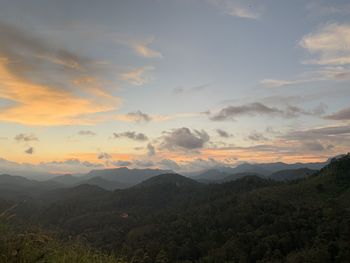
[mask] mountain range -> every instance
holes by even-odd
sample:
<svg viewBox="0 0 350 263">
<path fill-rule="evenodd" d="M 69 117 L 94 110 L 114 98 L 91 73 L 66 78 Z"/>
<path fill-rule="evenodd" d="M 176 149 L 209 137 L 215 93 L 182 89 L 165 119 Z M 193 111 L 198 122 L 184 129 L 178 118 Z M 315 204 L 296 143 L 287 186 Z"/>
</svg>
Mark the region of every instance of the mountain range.
<svg viewBox="0 0 350 263">
<path fill-rule="evenodd" d="M 169 170 L 153 169 L 131 169 L 124 167 L 120 168 L 93 170 L 86 174 L 74 175 L 69 174 L 59 175 L 53 175 L 47 180 L 43 180 L 42 175 L 37 180 L 41 182 L 36 185 L 37 181 L 32 179 L 36 177 L 30 176 L 31 179 L 23 180 L 23 186 L 27 185 L 28 192 L 31 187 L 42 189 L 47 188 L 47 189 L 67 187 L 73 187 L 85 184 L 98 186 L 106 190 L 125 189 L 131 187 L 157 175 L 166 174 L 173 174 L 174 172 Z M 274 180 L 293 180 L 303 178 L 315 172 L 325 166 L 331 159 L 325 162 L 315 163 L 302 163 L 288 164 L 280 162 L 276 163 L 269 163 L 255 164 L 245 163 L 241 164 L 236 167 L 218 167 L 191 174 L 185 176 L 202 183 L 221 183 L 235 180 L 248 175 L 253 175 L 265 178 L 270 178 Z M 3 189 L 5 185 L 5 178 L 9 179 L 9 175 L 0 177 L 0 184 Z M 20 175 L 11 179 L 13 183 L 16 177 L 21 182 Z"/>
<path fill-rule="evenodd" d="M 18 185 L 17 192 L 13 192 L 12 199 L 0 194 L 0 207 L 12 207 L 11 212 L 16 215 L 12 223 L 25 229 L 37 226 L 48 232 L 56 232 L 58 236 L 76 237 L 95 248 L 115 253 L 124 262 L 245 262 L 346 262 L 350 255 L 348 223 L 350 222 L 350 154 L 340 158 L 334 159 L 318 171 L 307 169 L 286 170 L 272 174 L 278 181 L 244 172 L 233 181 L 224 181 L 220 183 L 204 184 L 192 179 L 178 174 L 170 173 L 152 176 L 132 187 L 125 189 L 109 191 L 95 185 L 84 184 L 72 187 L 58 187 L 50 182 L 51 189 L 38 188 L 44 184 L 38 182 L 34 183 L 27 179 L 4 175 L 0 181 L 9 189 Z M 304 179 L 290 182 L 279 176 L 286 174 L 292 177 L 299 173 L 304 175 Z M 26 189 L 38 189 L 35 193 Z M 160 254 L 165 261 L 159 261 Z"/>
<path fill-rule="evenodd" d="M 255 175 L 266 178 L 271 177 L 271 179 L 276 179 L 272 175 L 275 173 L 280 172 L 284 174 L 288 171 L 303 169 L 308 169 L 316 171 L 319 170 L 329 163 L 334 158 L 329 158 L 326 162 L 304 163 L 297 163 L 289 164 L 281 162 L 271 163 L 263 163 L 259 164 L 243 163 L 235 167 L 228 167 L 224 166 L 218 167 L 193 174 L 189 174 L 188 176 L 196 180 L 204 182 L 216 182 L 234 180 L 246 175 L 250 174 Z M 293 179 L 299 179 L 305 176 L 301 173 L 297 173 L 293 175 Z M 284 176 L 278 178 L 283 178 L 289 181 L 288 174 Z"/>
</svg>

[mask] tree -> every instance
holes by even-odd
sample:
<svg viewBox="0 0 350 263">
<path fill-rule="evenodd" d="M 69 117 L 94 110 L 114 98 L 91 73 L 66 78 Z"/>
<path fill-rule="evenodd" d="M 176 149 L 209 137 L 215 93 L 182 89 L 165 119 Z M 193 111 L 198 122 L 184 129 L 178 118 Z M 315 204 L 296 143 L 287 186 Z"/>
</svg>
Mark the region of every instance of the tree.
<svg viewBox="0 0 350 263">
<path fill-rule="evenodd" d="M 163 250 L 159 250 L 161 251 L 157 254 L 156 258 L 155 263 L 168 263 L 169 261 L 169 260 L 165 251 Z"/>
</svg>

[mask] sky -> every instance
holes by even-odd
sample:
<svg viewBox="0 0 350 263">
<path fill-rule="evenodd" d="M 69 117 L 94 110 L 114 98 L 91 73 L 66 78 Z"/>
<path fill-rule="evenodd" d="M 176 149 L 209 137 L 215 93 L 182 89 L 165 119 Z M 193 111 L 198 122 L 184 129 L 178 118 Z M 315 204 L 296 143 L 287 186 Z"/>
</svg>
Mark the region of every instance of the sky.
<svg viewBox="0 0 350 263">
<path fill-rule="evenodd" d="M 171 169 L 180 172 L 198 171 L 218 166 L 234 166 L 243 162 L 318 162 L 350 150 L 350 1 L 219 0 L 24 0 L 0 0 L 0 172 L 21 173 L 83 173 L 93 169 L 118 167 Z"/>
</svg>

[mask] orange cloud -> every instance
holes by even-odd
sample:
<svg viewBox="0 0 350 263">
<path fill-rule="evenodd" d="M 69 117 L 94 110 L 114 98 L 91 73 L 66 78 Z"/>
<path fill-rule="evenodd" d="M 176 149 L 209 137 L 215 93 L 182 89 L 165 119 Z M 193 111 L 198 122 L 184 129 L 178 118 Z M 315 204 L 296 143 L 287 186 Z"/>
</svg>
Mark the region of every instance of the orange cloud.
<svg viewBox="0 0 350 263">
<path fill-rule="evenodd" d="M 5 121 L 31 125 L 57 125 L 80 124 L 88 124 L 91 120 L 88 121 L 83 118 L 77 118 L 88 114 L 92 114 L 96 113 L 109 111 L 115 109 L 118 105 L 119 100 L 104 92 L 100 89 L 87 85 L 85 96 L 75 94 L 71 91 L 56 88 L 52 86 L 37 84 L 31 81 L 18 76 L 13 73 L 9 70 L 10 61 L 6 58 L 2 58 L 0 61 L 0 98 L 8 100 L 13 104 L 3 109 L 0 113 L 0 120 Z M 95 98 L 104 98 L 99 101 Z"/>
</svg>

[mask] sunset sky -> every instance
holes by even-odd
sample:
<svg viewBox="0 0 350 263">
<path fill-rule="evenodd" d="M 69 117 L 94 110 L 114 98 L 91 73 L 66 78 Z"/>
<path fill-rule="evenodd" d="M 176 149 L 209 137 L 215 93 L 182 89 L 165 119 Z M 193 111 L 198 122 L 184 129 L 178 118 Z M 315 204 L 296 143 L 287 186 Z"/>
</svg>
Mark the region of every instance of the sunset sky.
<svg viewBox="0 0 350 263">
<path fill-rule="evenodd" d="M 350 151 L 350 1 L 203 0 L 0 0 L 0 172 L 22 172 L 80 173 L 105 167 L 156 168 L 170 169 L 181 172 L 196 171 L 220 165 L 235 165 L 245 161 L 254 162 L 304 162 L 323 161 L 329 157 Z"/>
</svg>

